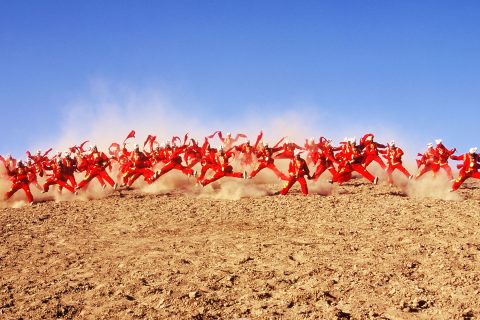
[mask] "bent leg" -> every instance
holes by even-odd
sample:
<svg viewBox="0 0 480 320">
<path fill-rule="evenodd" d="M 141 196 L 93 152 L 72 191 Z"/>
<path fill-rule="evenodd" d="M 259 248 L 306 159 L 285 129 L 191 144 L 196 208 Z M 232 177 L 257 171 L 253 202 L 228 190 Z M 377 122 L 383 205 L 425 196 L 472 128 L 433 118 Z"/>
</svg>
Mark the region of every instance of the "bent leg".
<svg viewBox="0 0 480 320">
<path fill-rule="evenodd" d="M 297 180 L 295 177 L 290 177 L 286 183 L 286 184 L 282 190 L 280 191 L 280 195 L 286 195 L 290 189 Z"/>
</svg>

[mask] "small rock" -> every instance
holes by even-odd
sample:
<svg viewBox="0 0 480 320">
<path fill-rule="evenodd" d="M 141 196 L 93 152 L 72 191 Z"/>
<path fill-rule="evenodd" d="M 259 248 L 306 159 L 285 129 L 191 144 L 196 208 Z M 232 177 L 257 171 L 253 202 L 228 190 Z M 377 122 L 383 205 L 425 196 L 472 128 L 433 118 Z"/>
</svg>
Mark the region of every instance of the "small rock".
<svg viewBox="0 0 480 320">
<path fill-rule="evenodd" d="M 468 319 L 472 319 L 474 317 L 474 313 L 472 309 L 469 309 L 465 310 L 465 311 L 462 316 L 464 320 Z"/>
<path fill-rule="evenodd" d="M 199 297 L 199 295 L 200 295 L 198 291 L 191 291 L 193 292 L 189 292 L 188 295 L 189 298 L 192 299 Z"/>
<path fill-rule="evenodd" d="M 254 260 L 252 257 L 248 256 L 241 258 L 238 263 L 241 264 L 243 264 L 249 261 Z"/>
<path fill-rule="evenodd" d="M 340 310 L 339 309 L 336 313 L 337 320 L 338 319 L 342 319 L 346 320 L 351 319 L 351 317 L 350 313 Z"/>
<path fill-rule="evenodd" d="M 379 317 L 380 314 L 374 311 L 370 311 L 369 313 L 369 317 L 374 318 Z"/>
</svg>

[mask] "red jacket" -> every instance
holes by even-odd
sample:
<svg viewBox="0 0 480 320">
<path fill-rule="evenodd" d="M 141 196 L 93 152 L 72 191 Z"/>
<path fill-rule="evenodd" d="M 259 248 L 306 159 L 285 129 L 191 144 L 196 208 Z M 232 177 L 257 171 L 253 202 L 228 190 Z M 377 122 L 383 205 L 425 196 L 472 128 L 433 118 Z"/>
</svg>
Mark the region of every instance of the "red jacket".
<svg viewBox="0 0 480 320">
<path fill-rule="evenodd" d="M 379 152 L 385 155 L 384 156 L 387 160 L 389 166 L 393 166 L 395 165 L 402 164 L 402 157 L 404 153 L 402 149 L 397 147 L 387 147 L 387 149 Z"/>
<path fill-rule="evenodd" d="M 454 154 L 456 150 L 456 148 L 449 150 L 442 144 L 438 144 L 435 149 L 438 159 L 438 163 L 442 165 L 443 164 L 447 164 L 450 157 L 450 156 Z"/>
<path fill-rule="evenodd" d="M 451 159 L 455 160 L 459 160 L 463 161 L 463 164 L 461 165 L 462 169 L 461 170 L 466 173 L 468 173 L 477 172 L 480 166 L 479 161 L 480 161 L 480 157 L 477 153 L 472 154 L 470 153 L 466 153 L 460 156 L 456 156 L 452 155 Z"/>
<path fill-rule="evenodd" d="M 305 160 L 301 158 L 300 159 L 294 158 L 290 161 L 288 173 L 292 176 L 296 177 L 302 177 L 306 175 L 309 175 L 309 169 L 307 164 Z"/>
</svg>

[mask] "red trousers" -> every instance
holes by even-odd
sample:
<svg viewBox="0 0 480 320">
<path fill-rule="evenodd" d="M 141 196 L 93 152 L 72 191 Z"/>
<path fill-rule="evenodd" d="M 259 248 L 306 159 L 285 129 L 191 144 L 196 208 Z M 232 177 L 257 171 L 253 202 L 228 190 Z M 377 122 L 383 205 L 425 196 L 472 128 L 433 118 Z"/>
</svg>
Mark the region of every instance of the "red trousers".
<svg viewBox="0 0 480 320">
<path fill-rule="evenodd" d="M 197 182 L 199 182 L 204 179 L 204 178 L 206 174 L 209 169 L 215 169 L 215 165 L 208 163 L 204 165 L 202 165 L 200 174 L 197 179 Z"/>
<path fill-rule="evenodd" d="M 30 190 L 29 185 L 28 183 L 18 182 L 17 182 L 13 184 L 10 190 L 11 191 L 6 192 L 4 197 L 6 201 L 7 200 L 17 192 L 18 190 L 23 189 L 26 195 L 28 202 L 31 203 L 33 202 L 33 197 Z"/>
<path fill-rule="evenodd" d="M 77 184 L 75 178 L 73 174 L 69 174 L 71 175 L 67 175 L 66 178 L 67 181 L 71 183 L 69 184 L 74 188 L 75 188 Z"/>
<path fill-rule="evenodd" d="M 326 164 L 322 163 L 320 163 L 317 167 L 313 176 L 313 179 L 316 181 L 322 174 L 324 172 L 328 169 L 330 173 L 334 176 L 338 174 L 336 170 L 332 164 L 329 168 Z"/>
<path fill-rule="evenodd" d="M 292 186 L 298 181 L 300 185 L 302 193 L 305 195 L 308 195 L 308 189 L 306 181 L 304 177 L 305 176 L 294 177 L 296 176 L 290 176 L 284 188 L 280 191 L 280 195 L 286 195 Z"/>
<path fill-rule="evenodd" d="M 333 182 L 336 182 L 340 184 L 349 181 L 352 177 L 352 172 L 355 171 L 361 174 L 361 175 L 372 183 L 374 182 L 375 177 L 364 168 L 361 164 L 357 164 L 353 163 L 354 164 L 349 164 L 349 165 L 342 168 L 332 179 Z"/>
<path fill-rule="evenodd" d="M 194 170 L 191 168 L 183 166 L 182 164 L 175 161 L 169 161 L 168 163 L 164 165 L 161 169 L 158 177 L 159 177 L 170 171 L 174 169 L 182 171 L 185 175 L 189 175 L 187 176 L 193 175 Z"/>
<path fill-rule="evenodd" d="M 443 169 L 446 172 L 448 179 L 452 180 L 453 178 L 452 170 L 450 166 L 446 163 L 444 164 L 439 164 L 439 168 Z"/>
<path fill-rule="evenodd" d="M 231 169 L 231 167 L 225 171 L 217 170 L 214 175 L 210 179 L 206 179 L 202 181 L 202 185 L 205 186 L 221 178 L 226 176 L 228 177 L 243 178 L 243 173 L 239 172 L 233 172 Z"/>
<path fill-rule="evenodd" d="M 72 193 L 74 193 L 75 192 L 74 187 L 70 186 L 66 181 L 52 176 L 47 179 L 43 186 L 43 190 L 44 192 L 48 192 L 50 186 L 53 185 L 57 184 L 61 187 L 66 189 Z"/>
<path fill-rule="evenodd" d="M 364 161 L 364 167 L 367 168 L 370 164 L 370 163 L 374 161 L 378 163 L 382 169 L 386 170 L 386 166 L 382 159 L 377 155 L 367 155 L 367 156 Z"/>
<path fill-rule="evenodd" d="M 105 181 L 111 185 L 113 187 L 115 183 L 105 170 L 93 170 L 89 172 L 88 172 L 84 179 L 77 185 L 77 189 L 80 189 L 86 186 L 92 179 L 97 178 L 102 187 L 105 185 Z"/>
<path fill-rule="evenodd" d="M 452 186 L 452 190 L 457 190 L 463 183 L 463 182 L 469 178 L 473 178 L 480 179 L 480 172 L 473 172 L 469 173 L 463 172 L 461 171 L 459 176 L 454 182 Z"/>
<path fill-rule="evenodd" d="M 393 171 L 397 169 L 398 170 L 401 172 L 408 178 L 410 177 L 410 173 L 405 169 L 401 163 L 399 163 L 397 164 L 388 166 L 386 171 L 387 175 L 388 183 L 391 185 L 393 185 L 393 180 L 392 175 Z"/>
<path fill-rule="evenodd" d="M 337 174 L 332 177 L 332 182 L 336 182 L 340 184 L 341 184 L 348 181 L 352 178 L 352 173 L 351 169 L 346 168 L 337 172 Z"/>
<path fill-rule="evenodd" d="M 351 164 L 352 169 L 357 172 L 361 174 L 361 175 L 372 183 L 374 182 L 375 177 L 369 172 L 365 169 L 365 167 L 360 164 Z"/>
<path fill-rule="evenodd" d="M 313 163 L 315 166 L 319 160 L 320 156 L 318 152 L 311 152 L 313 153 L 309 153 L 306 158 L 306 163 L 308 164 Z"/>
<path fill-rule="evenodd" d="M 439 166 L 438 165 L 433 163 L 428 163 L 430 164 L 425 164 L 418 174 L 416 175 L 416 179 L 419 178 L 426 173 L 430 171 L 433 171 L 433 175 L 434 177 L 439 170 Z"/>
<path fill-rule="evenodd" d="M 129 187 L 141 176 L 143 176 L 145 180 L 148 184 L 152 183 L 151 179 L 154 174 L 154 173 L 151 169 L 145 168 L 134 168 L 136 169 L 132 169 L 129 173 L 129 178 L 127 184 Z"/>
<path fill-rule="evenodd" d="M 284 174 L 275 166 L 273 162 L 269 162 L 263 161 L 258 164 L 258 166 L 250 173 L 249 177 L 250 179 L 256 176 L 259 172 L 265 168 L 267 168 L 273 171 L 277 177 L 283 180 L 288 180 L 289 178 Z"/>
</svg>

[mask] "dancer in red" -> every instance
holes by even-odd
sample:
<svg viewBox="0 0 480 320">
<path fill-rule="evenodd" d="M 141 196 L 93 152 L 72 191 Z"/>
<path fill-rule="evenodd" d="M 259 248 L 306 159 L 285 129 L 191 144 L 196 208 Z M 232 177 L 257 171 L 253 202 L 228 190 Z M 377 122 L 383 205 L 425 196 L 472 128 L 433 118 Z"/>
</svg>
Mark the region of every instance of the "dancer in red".
<svg viewBox="0 0 480 320">
<path fill-rule="evenodd" d="M 438 160 L 438 167 L 446 172 L 448 179 L 452 180 L 453 179 L 452 170 L 448 163 L 450 156 L 454 154 L 456 150 L 456 148 L 450 149 L 450 150 L 445 147 L 441 139 L 436 139 L 435 142 L 436 142 L 436 146 L 435 150 L 437 154 Z"/>
<path fill-rule="evenodd" d="M 157 172 L 152 180 L 152 182 L 154 181 L 166 173 L 174 169 L 181 171 L 189 177 L 197 174 L 192 168 L 183 166 L 182 161 L 181 155 L 187 147 L 184 145 L 179 147 L 174 144 L 172 145 L 168 142 L 166 142 L 166 146 L 164 150 L 165 156 L 167 163 L 162 167 L 160 171 Z"/>
<path fill-rule="evenodd" d="M 378 184 L 378 178 L 373 176 L 370 172 L 367 171 L 363 165 L 364 157 L 356 144 L 356 139 L 354 138 L 346 139 L 346 140 L 342 147 L 342 151 L 337 156 L 337 160 L 339 164 L 338 172 L 337 176 L 334 176 L 331 181 L 341 183 L 345 182 L 352 178 L 352 172 L 355 171 L 374 184 Z"/>
<path fill-rule="evenodd" d="M 282 150 L 282 152 L 281 152 L 276 155 L 275 156 L 276 159 L 293 159 L 295 150 L 303 150 L 305 149 L 301 147 L 295 143 L 286 140 L 283 145 L 283 147 L 279 150 Z"/>
<path fill-rule="evenodd" d="M 72 158 L 70 152 L 69 154 L 68 152 L 63 160 L 64 169 L 65 167 L 64 173 L 67 180 L 73 188 L 76 188 L 77 184 L 74 175 L 77 169 L 77 162 L 76 158 Z"/>
<path fill-rule="evenodd" d="M 47 174 L 47 179 L 43 186 L 42 194 L 48 192 L 50 186 L 57 184 L 59 185 L 59 190 L 60 192 L 62 187 L 73 193 L 75 192 L 74 187 L 69 185 L 67 182 L 67 178 L 66 169 L 63 162 L 61 158 L 57 158 L 50 166 L 45 166 L 45 170 L 51 170 L 52 172 L 51 174 Z"/>
<path fill-rule="evenodd" d="M 201 161 L 201 169 L 200 174 L 197 178 L 197 184 L 201 184 L 208 170 L 215 170 L 217 164 L 216 157 L 217 150 L 215 148 L 211 148 L 209 144 L 207 138 L 202 148 L 202 153 L 203 155 Z"/>
<path fill-rule="evenodd" d="M 282 147 L 270 148 L 266 142 L 257 153 L 258 161 L 257 167 L 252 171 L 248 177 L 249 180 L 256 176 L 259 172 L 265 168 L 272 170 L 277 177 L 282 180 L 288 180 L 288 177 L 284 174 L 275 166 L 274 161 L 274 154 L 282 149 Z"/>
<path fill-rule="evenodd" d="M 124 175 L 127 180 L 127 187 L 131 187 L 136 180 L 141 176 L 143 176 L 145 181 L 149 184 L 153 183 L 152 182 L 152 177 L 156 174 L 150 169 L 151 163 L 148 157 L 144 153 L 139 150 L 139 146 L 135 144 L 135 148 L 130 157 L 129 166 Z"/>
<path fill-rule="evenodd" d="M 202 158 L 202 149 L 194 139 L 190 139 L 190 145 L 187 146 L 184 153 L 184 160 L 188 168 L 193 168 L 196 164 L 200 162 Z"/>
<path fill-rule="evenodd" d="M 152 166 L 155 166 L 161 163 L 166 163 L 168 162 L 168 158 L 167 160 L 165 154 L 165 149 L 163 144 L 161 145 L 157 145 L 154 150 L 150 155 L 150 160 L 152 164 Z"/>
<path fill-rule="evenodd" d="M 218 136 L 223 146 L 224 150 L 230 150 L 234 145 L 240 138 L 247 138 L 247 135 L 240 133 L 235 136 L 235 138 L 232 137 L 231 133 L 227 133 L 227 136 L 224 138 L 221 131 L 216 131 L 211 135 L 207 137 L 211 139 L 216 135 L 218 134 Z"/>
<path fill-rule="evenodd" d="M 402 158 L 404 154 L 403 150 L 400 148 L 395 146 L 395 142 L 391 141 L 388 145 L 386 150 L 379 152 L 384 154 L 384 156 L 387 160 L 387 170 L 386 170 L 388 182 L 391 187 L 395 183 L 393 182 L 392 173 L 396 170 L 398 170 L 404 174 L 407 178 L 412 179 L 413 176 L 405 169 L 402 163 Z"/>
<path fill-rule="evenodd" d="M 214 168 L 215 172 L 211 178 L 201 181 L 201 186 L 205 186 L 223 177 L 230 177 L 241 178 L 246 179 L 247 176 L 245 171 L 243 172 L 234 172 L 232 167 L 229 163 L 230 158 L 234 155 L 232 151 L 224 151 L 222 147 L 221 149 L 217 152 L 215 164 Z"/>
<path fill-rule="evenodd" d="M 463 182 L 469 178 L 473 178 L 480 179 L 480 173 L 478 170 L 480 167 L 480 156 L 476 153 L 478 148 L 474 147 L 469 150 L 469 152 L 464 154 L 460 156 L 451 155 L 451 159 L 461 161 L 463 161 L 463 164 L 459 165 L 460 169 L 459 175 L 452 185 L 452 191 L 458 190 L 458 189 L 463 183 Z"/>
<path fill-rule="evenodd" d="M 315 181 L 327 170 L 333 175 L 331 176 L 336 176 L 338 172 L 337 171 L 334 166 L 334 163 L 337 162 L 335 156 L 335 152 L 340 150 L 340 147 L 334 148 L 331 144 L 332 141 L 328 139 L 322 137 L 320 140 L 321 148 L 320 155 L 316 169 L 313 178 Z"/>
<path fill-rule="evenodd" d="M 386 165 L 380 157 L 379 152 L 380 149 L 385 149 L 386 147 L 385 145 L 378 143 L 374 141 L 374 135 L 370 133 L 364 136 L 360 141 L 360 145 L 363 150 L 363 154 L 364 158 L 363 163 L 365 169 L 374 161 L 378 163 L 382 169 L 386 170 Z"/>
<path fill-rule="evenodd" d="M 26 168 L 27 168 L 29 180 L 31 185 L 34 185 L 38 190 L 42 191 L 43 189 L 38 182 L 38 177 L 37 179 L 38 171 L 38 166 L 33 163 L 32 163 L 31 159 L 28 159 L 25 164 Z"/>
<path fill-rule="evenodd" d="M 345 182 L 349 181 L 352 177 L 352 172 L 354 171 L 351 165 L 351 163 L 344 158 L 342 157 L 338 157 L 337 161 L 338 165 L 337 172 L 335 175 L 333 175 L 331 180 L 329 180 L 329 183 L 337 183 L 341 185 Z"/>
<path fill-rule="evenodd" d="M 7 192 L 6 192 L 4 196 L 4 200 L 7 200 L 15 194 L 18 190 L 23 189 L 29 203 L 33 205 L 33 197 L 29 187 L 30 181 L 28 168 L 24 165 L 22 161 L 18 161 L 17 166 L 14 170 L 10 170 L 10 166 L 6 166 L 7 173 L 12 183 L 11 189 Z"/>
<path fill-rule="evenodd" d="M 354 170 L 352 166 L 353 161 L 352 160 L 353 155 L 351 139 L 346 137 L 340 144 L 340 146 L 336 148 L 340 150 L 335 157 L 335 161 L 338 165 L 337 172 L 332 178 L 329 182 L 332 183 L 337 183 L 341 185 L 345 182 L 349 181 L 352 177 L 352 174 Z"/>
<path fill-rule="evenodd" d="M 294 157 L 290 162 L 289 167 L 289 177 L 287 182 L 283 189 L 278 193 L 281 195 L 286 195 L 292 186 L 298 181 L 300 185 L 302 193 L 306 196 L 308 193 L 308 189 L 305 177 L 306 175 L 308 179 L 311 179 L 308 166 L 305 160 L 301 158 L 301 152 L 296 151 Z"/>
<path fill-rule="evenodd" d="M 116 184 L 106 171 L 106 168 L 110 166 L 110 160 L 105 153 L 98 151 L 98 147 L 93 146 L 91 154 L 85 158 L 86 167 L 86 174 L 83 180 L 77 185 L 76 190 L 81 189 L 88 185 L 92 179 L 97 178 L 103 189 L 106 187 L 104 180 L 111 185 L 116 190 Z"/>
<path fill-rule="evenodd" d="M 14 158 L 13 158 L 11 154 L 8 154 L 4 160 L 3 162 L 7 171 L 14 171 L 17 167 L 17 160 Z"/>
<path fill-rule="evenodd" d="M 438 162 L 438 157 L 437 153 L 430 142 L 427 145 L 427 150 L 422 154 L 417 154 L 422 158 L 419 160 L 417 160 L 417 166 L 423 168 L 416 174 L 415 179 L 419 178 L 426 173 L 430 171 L 432 171 L 433 175 L 433 177 L 435 177 L 439 169 Z"/>
<path fill-rule="evenodd" d="M 50 160 L 47 155 L 52 151 L 52 147 L 46 151 L 46 152 L 42 154 L 41 150 L 37 150 L 37 151 L 36 155 L 31 155 L 29 151 L 25 152 L 30 160 L 32 160 L 33 165 L 35 166 L 35 170 L 37 174 L 41 177 L 43 177 L 45 169 L 44 166 L 49 164 Z"/>
<path fill-rule="evenodd" d="M 378 177 L 374 177 L 369 171 L 368 172 L 365 165 L 364 167 L 364 155 L 360 152 L 359 148 L 356 144 L 356 138 L 351 138 L 348 144 L 347 160 L 350 164 L 352 169 L 374 184 L 378 184 Z"/>
<path fill-rule="evenodd" d="M 255 166 L 254 165 L 255 147 L 250 144 L 250 140 L 247 140 L 246 142 L 238 146 L 234 147 L 236 151 L 240 152 L 240 164 L 242 168 L 251 167 Z"/>
<path fill-rule="evenodd" d="M 315 144 L 315 138 L 311 137 L 313 138 L 307 139 L 306 138 L 304 148 L 307 152 L 306 160 L 307 164 L 308 165 L 312 164 L 316 166 L 321 156 L 320 154 L 321 152 L 320 145 L 321 147 L 321 142 L 317 144 L 316 142 Z M 321 141 L 323 137 L 319 140 Z"/>
</svg>

